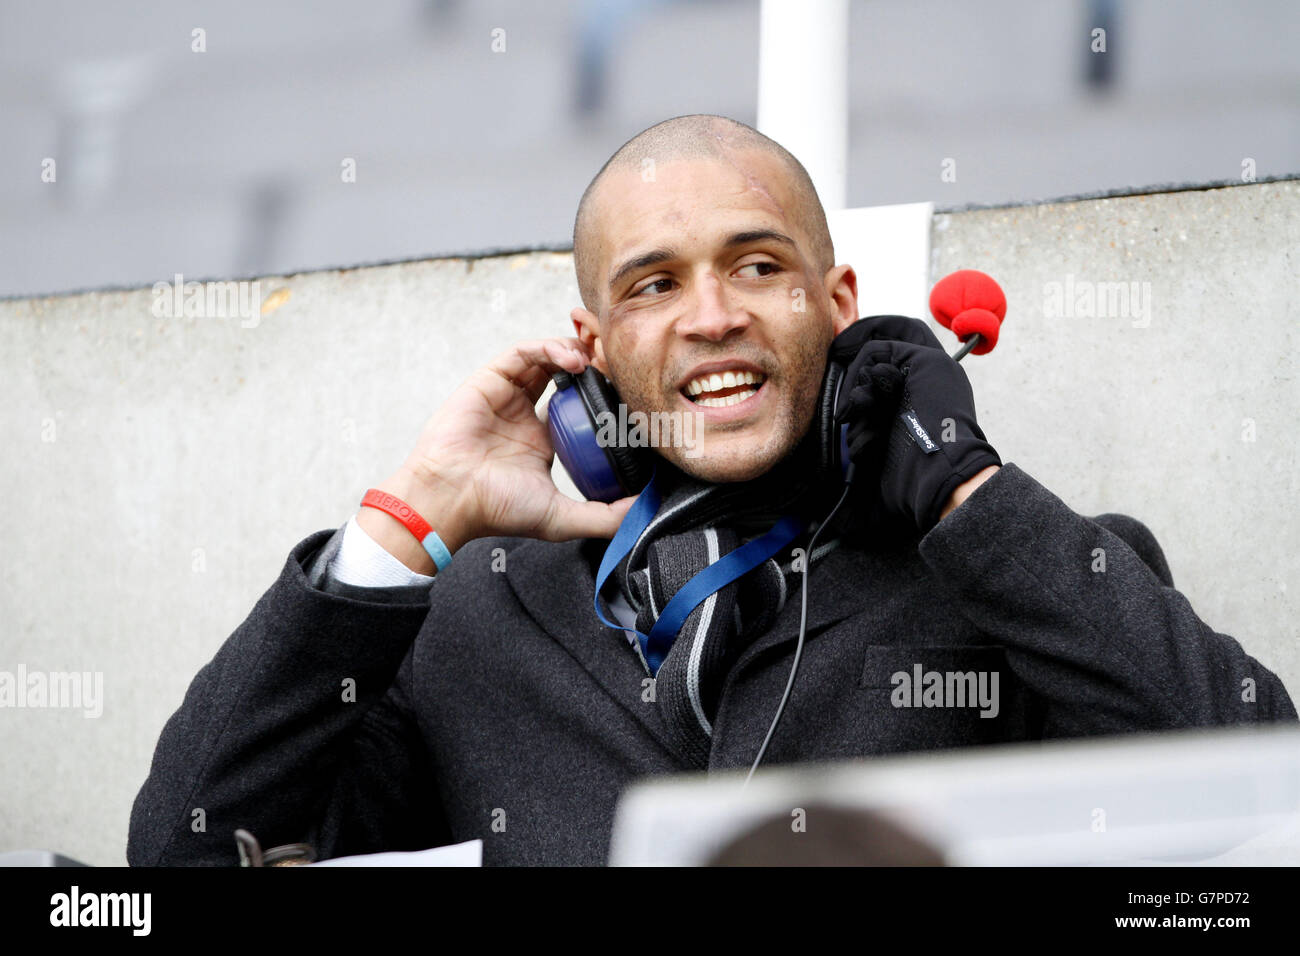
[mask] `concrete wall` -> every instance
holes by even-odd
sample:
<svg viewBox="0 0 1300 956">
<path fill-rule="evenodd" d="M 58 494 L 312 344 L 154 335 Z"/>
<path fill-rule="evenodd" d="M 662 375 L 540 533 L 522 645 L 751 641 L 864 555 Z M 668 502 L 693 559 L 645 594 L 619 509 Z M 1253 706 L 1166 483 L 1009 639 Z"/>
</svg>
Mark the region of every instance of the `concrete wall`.
<svg viewBox="0 0 1300 956">
<path fill-rule="evenodd" d="M 189 682 L 279 573 L 289 548 L 310 532 L 345 522 L 363 491 L 399 465 L 428 415 L 467 371 L 518 338 L 569 333 L 567 313 L 578 300 L 568 255 L 543 253 L 474 260 L 438 260 L 261 280 L 267 312 L 250 317 L 159 317 L 151 289 L 0 302 L 0 433 L 7 451 L 0 489 L 9 503 L 0 591 L 0 670 L 103 672 L 103 712 L 93 719 L 74 709 L 0 709 L 0 850 L 47 847 L 99 865 L 122 864 L 130 809 L 163 723 L 178 705 Z M 936 215 L 931 240 L 934 279 L 962 266 L 989 270 L 1009 293 L 1010 314 L 999 350 L 967 361 L 984 429 L 1005 460 L 1015 461 L 1084 515 L 1121 510 L 1145 520 L 1165 547 L 1177 585 L 1213 628 L 1232 635 L 1300 693 L 1297 456 L 1300 182 Z M 1051 283 L 1068 284 L 1076 307 L 1084 283 L 1139 282 L 1136 314 L 1051 317 Z"/>
</svg>

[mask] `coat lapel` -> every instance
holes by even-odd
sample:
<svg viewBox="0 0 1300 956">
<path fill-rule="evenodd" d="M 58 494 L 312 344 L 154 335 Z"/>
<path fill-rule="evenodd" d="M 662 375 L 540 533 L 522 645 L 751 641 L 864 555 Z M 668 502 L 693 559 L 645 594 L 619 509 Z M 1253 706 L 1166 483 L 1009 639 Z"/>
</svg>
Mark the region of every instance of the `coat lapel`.
<svg viewBox="0 0 1300 956">
<path fill-rule="evenodd" d="M 594 572 L 587 549 L 595 548 L 598 555 L 607 541 L 571 541 L 556 543 L 531 540 L 510 552 L 507 565 L 507 580 L 532 620 L 566 650 L 612 698 L 640 722 L 668 751 L 676 752 L 665 731 L 658 707 L 642 700 L 643 681 L 648 675 L 623 632 L 603 625 L 594 613 Z M 602 608 L 607 618 L 615 620 L 606 606 Z"/>
</svg>

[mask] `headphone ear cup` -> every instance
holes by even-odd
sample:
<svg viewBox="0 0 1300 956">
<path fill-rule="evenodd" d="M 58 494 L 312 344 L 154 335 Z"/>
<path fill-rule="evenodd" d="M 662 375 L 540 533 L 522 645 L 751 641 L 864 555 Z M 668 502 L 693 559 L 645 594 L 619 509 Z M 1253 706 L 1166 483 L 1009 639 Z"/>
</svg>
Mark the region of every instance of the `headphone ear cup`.
<svg viewBox="0 0 1300 956">
<path fill-rule="evenodd" d="M 574 380 L 586 403 L 597 431 L 603 417 L 609 414 L 616 423 L 619 419 L 618 410 L 622 401 L 613 387 L 593 366 L 587 366 Z M 648 482 L 651 473 L 649 464 L 637 449 L 620 445 L 616 439 L 615 443 L 600 446 L 609 460 L 618 482 L 626 495 L 638 494 Z"/>
<path fill-rule="evenodd" d="M 818 440 L 818 462 L 822 474 L 827 477 L 843 477 L 850 462 L 847 450 L 847 425 L 836 425 L 835 414 L 839 392 L 844 380 L 845 370 L 838 362 L 828 359 L 822 390 L 818 400 L 815 423 Z"/>
<path fill-rule="evenodd" d="M 567 372 L 557 372 L 552 375 L 557 388 L 548 405 L 548 430 L 552 447 L 559 461 L 579 492 L 588 500 L 611 502 L 622 496 L 623 491 L 612 461 L 601 446 L 589 403 L 575 376 Z"/>
</svg>

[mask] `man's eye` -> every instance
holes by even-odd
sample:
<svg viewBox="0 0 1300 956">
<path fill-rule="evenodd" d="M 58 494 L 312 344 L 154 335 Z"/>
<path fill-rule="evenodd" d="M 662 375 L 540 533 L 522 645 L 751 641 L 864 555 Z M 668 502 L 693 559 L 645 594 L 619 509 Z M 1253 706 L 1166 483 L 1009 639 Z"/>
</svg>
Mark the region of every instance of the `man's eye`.
<svg viewBox="0 0 1300 956">
<path fill-rule="evenodd" d="M 671 280 L 665 278 L 665 279 L 656 280 L 642 287 L 635 292 L 634 296 L 643 294 L 647 292 L 653 292 L 656 286 L 659 286 L 671 282 Z"/>
<path fill-rule="evenodd" d="M 741 271 L 748 269 L 766 269 L 767 271 L 756 276 L 752 275 L 746 277 L 760 277 L 773 274 L 780 271 L 780 267 L 774 262 L 762 261 L 747 264 L 741 267 Z"/>
</svg>

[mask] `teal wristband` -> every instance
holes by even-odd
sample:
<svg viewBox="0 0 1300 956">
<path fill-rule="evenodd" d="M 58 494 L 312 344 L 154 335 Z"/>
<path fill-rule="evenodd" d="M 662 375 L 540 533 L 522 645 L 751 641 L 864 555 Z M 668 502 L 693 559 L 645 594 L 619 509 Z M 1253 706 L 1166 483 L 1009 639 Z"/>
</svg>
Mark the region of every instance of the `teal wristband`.
<svg viewBox="0 0 1300 956">
<path fill-rule="evenodd" d="M 436 532 L 431 530 L 421 541 L 424 548 L 434 562 L 439 573 L 452 562 L 452 555 Z"/>
</svg>

